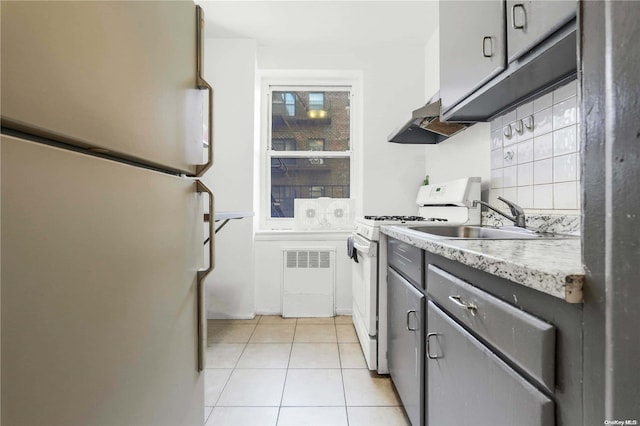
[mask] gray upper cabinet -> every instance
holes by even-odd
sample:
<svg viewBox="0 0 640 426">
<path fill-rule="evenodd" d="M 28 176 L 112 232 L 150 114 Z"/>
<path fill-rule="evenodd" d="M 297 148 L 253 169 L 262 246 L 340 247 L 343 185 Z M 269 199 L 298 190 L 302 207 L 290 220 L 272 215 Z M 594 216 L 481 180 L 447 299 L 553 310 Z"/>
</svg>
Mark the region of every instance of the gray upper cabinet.
<svg viewBox="0 0 640 426">
<path fill-rule="evenodd" d="M 489 1 L 471 1 L 459 2 L 444 1 L 440 2 L 440 76 L 441 86 L 440 93 L 443 110 L 447 110 L 474 90 L 505 69 L 505 4 L 503 0 L 493 0 Z"/>
<path fill-rule="evenodd" d="M 575 77 L 577 70 L 576 16 L 577 2 L 572 0 L 556 0 L 552 1 L 483 0 L 479 1 L 440 1 L 440 72 L 441 120 L 453 122 L 471 122 L 486 121 L 518 105 Z"/>
<path fill-rule="evenodd" d="M 572 19 L 576 13 L 576 1 L 566 1 L 562 0 L 554 1 L 525 1 L 507 0 L 507 44 L 508 62 L 511 63 L 530 50 L 549 35 Z"/>
</svg>

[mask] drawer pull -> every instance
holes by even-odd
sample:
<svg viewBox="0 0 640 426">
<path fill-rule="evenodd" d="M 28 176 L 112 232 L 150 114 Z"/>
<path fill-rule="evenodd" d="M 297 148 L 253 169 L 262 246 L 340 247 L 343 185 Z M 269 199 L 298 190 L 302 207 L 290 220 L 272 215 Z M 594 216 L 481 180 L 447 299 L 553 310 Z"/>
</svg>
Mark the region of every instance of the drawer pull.
<svg viewBox="0 0 640 426">
<path fill-rule="evenodd" d="M 443 358 L 443 354 L 439 353 L 441 354 L 432 355 L 431 350 L 431 346 L 430 341 L 433 336 L 437 336 L 441 334 L 439 333 L 428 333 L 426 337 L 426 344 L 427 348 L 426 353 L 427 351 L 427 357 L 430 359 L 436 359 Z"/>
<path fill-rule="evenodd" d="M 417 331 L 417 328 L 411 328 L 410 323 L 410 316 L 413 312 L 414 316 L 416 316 L 416 311 L 414 310 L 408 310 L 406 314 L 406 327 L 408 331 Z"/>
<path fill-rule="evenodd" d="M 492 37 L 488 36 L 484 36 L 482 40 L 482 51 L 483 57 L 487 58 L 491 58 L 493 55 L 493 46 Z M 487 48 L 488 45 L 488 50 Z"/>
<path fill-rule="evenodd" d="M 449 296 L 449 300 L 451 300 L 454 304 L 463 309 L 471 312 L 472 315 L 475 315 L 477 310 L 477 306 L 475 304 L 471 303 L 467 303 L 463 301 L 462 300 L 461 296 Z"/>
<path fill-rule="evenodd" d="M 512 6 L 511 12 L 512 28 L 515 29 L 520 29 L 524 30 L 526 25 L 526 10 L 523 4 L 516 4 Z M 517 18 L 516 17 L 516 11 L 518 10 L 520 11 L 521 21 L 518 23 L 516 23 Z"/>
</svg>

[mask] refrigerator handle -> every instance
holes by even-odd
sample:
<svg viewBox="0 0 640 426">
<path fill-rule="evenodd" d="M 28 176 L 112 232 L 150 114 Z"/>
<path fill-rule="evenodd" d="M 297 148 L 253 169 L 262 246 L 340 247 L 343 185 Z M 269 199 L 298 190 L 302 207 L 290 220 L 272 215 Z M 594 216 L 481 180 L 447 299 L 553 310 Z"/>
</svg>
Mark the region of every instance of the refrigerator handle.
<svg viewBox="0 0 640 426">
<path fill-rule="evenodd" d="M 196 85 L 199 90 L 208 90 L 208 148 L 207 163 L 196 166 L 196 177 L 200 177 L 212 166 L 213 162 L 213 102 L 214 92 L 213 88 L 204 78 L 204 27 L 205 23 L 203 10 L 200 6 L 196 6 L 196 58 Z"/>
<path fill-rule="evenodd" d="M 215 246 L 214 242 L 215 232 L 214 207 L 214 196 L 211 190 L 200 181 L 196 180 L 197 190 L 199 193 L 206 192 L 209 196 L 209 261 L 208 268 L 197 272 L 197 295 L 198 341 L 197 345 L 198 359 L 198 371 L 202 371 L 205 367 L 205 356 L 207 333 L 207 324 L 205 300 L 205 278 L 214 268 L 215 261 L 214 252 Z"/>
</svg>

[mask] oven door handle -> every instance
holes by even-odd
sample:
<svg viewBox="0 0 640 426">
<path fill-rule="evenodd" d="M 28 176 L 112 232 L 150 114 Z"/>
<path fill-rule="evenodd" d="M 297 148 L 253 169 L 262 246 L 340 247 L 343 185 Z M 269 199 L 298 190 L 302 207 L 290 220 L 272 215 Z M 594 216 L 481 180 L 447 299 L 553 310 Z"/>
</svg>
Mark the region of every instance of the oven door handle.
<svg viewBox="0 0 640 426">
<path fill-rule="evenodd" d="M 370 250 L 370 245 L 363 245 L 359 244 L 355 241 L 354 240 L 353 246 L 355 249 L 364 254 L 368 253 Z"/>
</svg>

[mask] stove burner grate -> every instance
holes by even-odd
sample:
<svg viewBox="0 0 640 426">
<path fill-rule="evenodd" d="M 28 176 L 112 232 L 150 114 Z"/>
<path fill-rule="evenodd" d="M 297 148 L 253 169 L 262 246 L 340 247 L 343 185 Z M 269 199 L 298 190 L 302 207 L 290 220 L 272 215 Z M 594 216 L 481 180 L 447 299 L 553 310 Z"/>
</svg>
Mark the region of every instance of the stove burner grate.
<svg viewBox="0 0 640 426">
<path fill-rule="evenodd" d="M 426 218 L 419 216 L 400 216 L 394 215 L 396 216 L 364 216 L 364 218 L 368 220 L 379 221 L 398 221 L 403 222 L 412 221 L 441 222 L 445 222 L 449 220 L 442 218 Z"/>
</svg>

